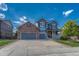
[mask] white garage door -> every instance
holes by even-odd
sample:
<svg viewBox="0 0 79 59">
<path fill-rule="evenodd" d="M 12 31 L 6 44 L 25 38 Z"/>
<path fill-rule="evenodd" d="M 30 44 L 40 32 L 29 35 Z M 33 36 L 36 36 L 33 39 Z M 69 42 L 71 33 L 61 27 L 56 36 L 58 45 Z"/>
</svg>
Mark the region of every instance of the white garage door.
<svg viewBox="0 0 79 59">
<path fill-rule="evenodd" d="M 25 40 L 32 39 L 36 39 L 36 33 L 21 33 L 21 39 Z"/>
</svg>

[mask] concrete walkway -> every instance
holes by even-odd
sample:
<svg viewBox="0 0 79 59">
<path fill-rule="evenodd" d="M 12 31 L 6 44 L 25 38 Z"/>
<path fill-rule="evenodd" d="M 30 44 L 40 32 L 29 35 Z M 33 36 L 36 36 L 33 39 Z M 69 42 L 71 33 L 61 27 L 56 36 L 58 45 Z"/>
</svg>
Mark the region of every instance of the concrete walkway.
<svg viewBox="0 0 79 59">
<path fill-rule="evenodd" d="M 79 55 L 79 48 L 73 48 L 66 46 L 63 45 L 58 43 L 51 40 L 18 40 L 18 41 L 7 46 L 1 49 L 0 50 L 0 56 L 50 56 L 54 55 L 56 56 L 59 55 L 57 56 L 62 55 Z"/>
</svg>

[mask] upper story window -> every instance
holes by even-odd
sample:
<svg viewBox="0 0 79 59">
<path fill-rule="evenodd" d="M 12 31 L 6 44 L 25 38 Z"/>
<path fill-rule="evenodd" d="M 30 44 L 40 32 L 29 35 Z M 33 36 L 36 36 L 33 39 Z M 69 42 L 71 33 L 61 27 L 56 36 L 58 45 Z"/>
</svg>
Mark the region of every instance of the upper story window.
<svg viewBox="0 0 79 59">
<path fill-rule="evenodd" d="M 52 23 L 52 26 L 56 26 L 55 22 L 53 25 Z"/>
<path fill-rule="evenodd" d="M 45 23 L 44 22 L 40 22 L 40 26 L 45 26 Z"/>
<path fill-rule="evenodd" d="M 52 29 L 56 29 L 56 24 L 54 22 L 52 25 Z"/>
</svg>

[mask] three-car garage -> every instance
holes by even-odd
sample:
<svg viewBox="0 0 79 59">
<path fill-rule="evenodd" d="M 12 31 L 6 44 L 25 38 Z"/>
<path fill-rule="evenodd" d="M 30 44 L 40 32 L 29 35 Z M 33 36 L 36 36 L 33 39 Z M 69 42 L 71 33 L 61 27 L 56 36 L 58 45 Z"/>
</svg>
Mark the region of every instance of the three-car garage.
<svg viewBox="0 0 79 59">
<path fill-rule="evenodd" d="M 20 39 L 23 40 L 28 40 L 31 39 L 29 40 L 41 39 L 47 39 L 47 37 L 45 33 L 20 33 Z"/>
<path fill-rule="evenodd" d="M 17 36 L 18 34 L 18 39 L 25 40 L 34 39 L 38 39 L 41 38 L 39 37 L 44 38 L 44 35 L 41 35 L 39 31 L 39 28 L 37 27 L 33 24 L 29 22 L 28 22 L 24 24 L 19 27 L 18 29 Z"/>
<path fill-rule="evenodd" d="M 17 36 L 18 34 L 18 39 L 23 40 L 27 40 L 32 39 L 36 40 L 37 39 L 46 39 L 47 35 L 46 37 L 45 31 L 44 33 L 39 31 L 39 27 L 38 29 L 36 26 L 29 22 L 28 22 L 24 24 L 19 27 L 18 29 Z"/>
</svg>

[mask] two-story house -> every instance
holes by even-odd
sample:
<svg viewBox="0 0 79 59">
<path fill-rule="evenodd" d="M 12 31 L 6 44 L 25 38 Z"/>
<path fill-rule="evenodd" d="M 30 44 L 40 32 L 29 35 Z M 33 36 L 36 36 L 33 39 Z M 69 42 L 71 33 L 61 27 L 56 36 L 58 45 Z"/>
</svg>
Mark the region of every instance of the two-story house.
<svg viewBox="0 0 79 59">
<path fill-rule="evenodd" d="M 55 21 L 48 22 L 48 21 L 43 18 L 41 19 L 36 22 L 38 26 L 35 26 L 37 25 L 30 23 L 32 22 L 27 22 L 19 27 L 17 33 L 17 38 L 20 39 L 26 40 L 31 39 L 47 39 L 51 38 L 51 39 L 55 37 L 57 34 L 57 28 L 58 30 L 57 26 L 57 22 Z"/>
</svg>

